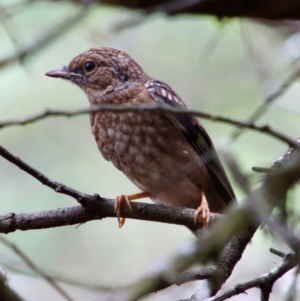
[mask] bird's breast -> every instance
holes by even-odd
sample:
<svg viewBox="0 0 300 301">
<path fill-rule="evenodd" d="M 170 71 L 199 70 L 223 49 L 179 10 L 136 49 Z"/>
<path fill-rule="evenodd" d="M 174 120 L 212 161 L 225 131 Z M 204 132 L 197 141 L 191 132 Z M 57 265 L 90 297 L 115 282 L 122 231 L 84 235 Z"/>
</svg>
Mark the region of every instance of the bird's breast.
<svg viewBox="0 0 300 301">
<path fill-rule="evenodd" d="M 205 171 L 198 157 L 187 141 L 183 138 L 181 134 L 170 122 L 165 116 L 151 113 L 123 113 L 105 112 L 91 115 L 91 122 L 93 134 L 97 143 L 98 147 L 105 158 L 109 160 L 142 190 L 149 192 L 153 200 L 167 204 L 191 207 L 197 207 L 199 204 L 199 189 L 202 185 L 201 182 L 204 178 Z M 181 194 L 177 193 L 178 190 L 182 190 Z"/>
</svg>

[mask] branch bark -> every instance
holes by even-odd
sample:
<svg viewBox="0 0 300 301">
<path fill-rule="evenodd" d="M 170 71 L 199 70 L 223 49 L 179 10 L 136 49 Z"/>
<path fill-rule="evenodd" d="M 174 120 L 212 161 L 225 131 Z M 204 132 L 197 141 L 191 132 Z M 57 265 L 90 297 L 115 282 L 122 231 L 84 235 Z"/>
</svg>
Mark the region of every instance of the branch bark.
<svg viewBox="0 0 300 301">
<path fill-rule="evenodd" d="M 268 298 L 274 284 L 277 280 L 290 270 L 295 267 L 298 263 L 296 256 L 291 253 L 285 256 L 280 266 L 274 269 L 268 273 L 250 281 L 246 282 L 242 284 L 237 284 L 234 288 L 227 291 L 221 295 L 217 297 L 210 298 L 205 301 L 222 301 L 232 297 L 239 294 L 244 293 L 249 289 L 256 287 L 262 291 L 262 300 L 269 300 L 264 298 Z"/>
<path fill-rule="evenodd" d="M 189 13 L 194 14 L 213 15 L 220 19 L 230 17 L 242 17 L 259 19 L 278 20 L 286 19 L 291 20 L 300 20 L 300 4 L 298 0 L 279 0 L 275 1 L 269 0 L 243 1 L 245 0 L 162 0 L 94 0 L 90 0 L 94 2 L 133 9 L 142 9 L 144 14 L 149 14 L 157 12 L 162 12 L 171 15 L 184 14 Z M 83 3 L 85 0 L 68 0 L 70 1 L 79 3 Z"/>
</svg>

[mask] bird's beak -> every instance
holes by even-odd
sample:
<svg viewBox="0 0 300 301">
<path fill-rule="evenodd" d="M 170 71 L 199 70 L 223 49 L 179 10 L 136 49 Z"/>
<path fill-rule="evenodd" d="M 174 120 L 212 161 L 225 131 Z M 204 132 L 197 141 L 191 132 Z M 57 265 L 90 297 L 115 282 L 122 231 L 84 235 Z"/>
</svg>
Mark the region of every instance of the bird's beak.
<svg viewBox="0 0 300 301">
<path fill-rule="evenodd" d="M 52 70 L 47 72 L 45 75 L 50 77 L 59 78 L 69 79 L 70 78 L 70 74 L 67 70 L 66 67 L 63 67 L 63 68 Z"/>
<path fill-rule="evenodd" d="M 49 71 L 45 74 L 47 76 L 57 78 L 61 78 L 73 81 L 76 78 L 82 78 L 83 76 L 83 75 L 79 73 L 69 72 L 69 71 L 65 65 L 63 68 Z"/>
</svg>

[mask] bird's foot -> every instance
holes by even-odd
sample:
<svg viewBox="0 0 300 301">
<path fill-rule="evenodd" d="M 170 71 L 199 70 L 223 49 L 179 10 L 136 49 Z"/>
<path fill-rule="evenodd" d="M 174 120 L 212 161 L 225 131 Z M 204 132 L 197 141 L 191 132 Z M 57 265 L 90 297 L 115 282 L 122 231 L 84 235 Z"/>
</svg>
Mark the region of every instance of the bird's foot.
<svg viewBox="0 0 300 301">
<path fill-rule="evenodd" d="M 120 195 L 116 197 L 114 207 L 114 213 L 116 213 L 119 225 L 119 229 L 120 228 L 125 224 L 125 220 L 127 219 L 121 217 L 121 204 L 124 202 L 126 202 L 131 211 L 131 206 L 129 197 L 124 195 Z"/>
<path fill-rule="evenodd" d="M 203 228 L 205 229 L 208 227 L 210 218 L 210 211 L 207 200 L 206 199 L 204 195 L 203 197 L 200 206 L 199 206 L 194 214 L 194 221 L 196 225 L 197 221 L 197 220 L 200 214 L 201 214 L 202 219 L 203 223 Z"/>
<path fill-rule="evenodd" d="M 121 206 L 123 202 L 126 202 L 130 210 L 132 210 L 130 202 L 134 200 L 140 199 L 142 198 L 149 197 L 149 193 L 147 192 L 141 192 L 139 193 L 138 193 L 126 196 L 125 195 L 121 195 L 116 198 L 114 208 L 115 208 L 114 212 L 116 213 L 118 219 L 119 227 L 120 229 L 125 223 L 125 218 L 122 218 L 121 215 Z"/>
</svg>

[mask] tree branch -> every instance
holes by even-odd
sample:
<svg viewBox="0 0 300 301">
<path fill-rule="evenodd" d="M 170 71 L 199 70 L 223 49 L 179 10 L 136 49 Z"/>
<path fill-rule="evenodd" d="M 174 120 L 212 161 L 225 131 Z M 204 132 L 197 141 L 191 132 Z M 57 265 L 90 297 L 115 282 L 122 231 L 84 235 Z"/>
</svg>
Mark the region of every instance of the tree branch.
<svg viewBox="0 0 300 301">
<path fill-rule="evenodd" d="M 249 117 L 247 121 L 248 123 L 252 124 L 258 120 L 279 97 L 283 95 L 294 82 L 299 78 L 300 74 L 300 68 L 298 67 L 285 79 L 284 79 L 274 92 L 268 95 L 261 105 L 256 108 Z M 231 135 L 231 139 L 236 139 L 243 133 L 243 129 L 235 129 Z"/>
<path fill-rule="evenodd" d="M 114 206 L 114 200 L 106 199 L 102 198 L 98 195 L 89 195 L 76 190 L 65 185 L 52 180 L 23 161 L 9 152 L 0 145 L 0 155 L 33 177 L 46 186 L 54 190 L 55 192 L 73 197 L 84 207 L 84 209 L 80 206 L 34 213 L 23 213 L 19 214 L 11 213 L 0 215 L 0 232 L 7 233 L 17 230 L 27 230 L 47 228 L 83 223 L 92 220 L 108 217 L 116 217 Z M 122 210 L 122 217 L 144 220 L 153 221 L 182 225 L 186 226 L 192 230 L 195 230 L 202 226 L 202 218 L 199 218 L 196 225 L 193 218 L 195 210 L 187 208 L 139 203 L 132 203 L 132 212 L 127 205 Z M 211 222 L 220 217 L 220 214 L 211 214 Z"/>
<path fill-rule="evenodd" d="M 130 293 L 126 290 L 125 299 L 117 299 L 120 300 L 135 300 L 150 292 L 158 290 L 175 283 L 181 282 L 178 275 L 196 261 L 204 263 L 213 258 L 218 257 L 220 258 L 214 267 L 222 267 L 223 271 L 223 275 L 210 281 L 212 294 L 215 294 L 230 275 L 232 270 L 241 257 L 246 246 L 255 232 L 258 225 L 271 211 L 276 204 L 274 200 L 282 200 L 286 192 L 299 178 L 300 163 L 298 152 L 289 152 L 294 156 L 286 156 L 281 160 L 289 163 L 287 167 L 283 166 L 275 172 L 268 175 L 262 187 L 251 194 L 248 201 L 243 205 L 234 210 L 211 228 L 208 235 L 200 239 L 198 243 L 192 245 L 187 252 L 186 250 L 174 258 L 166 269 L 150 277 L 143 279 L 130 288 Z M 89 213 L 93 211 L 92 209 L 95 204 L 100 204 L 103 202 L 95 202 L 96 196 L 91 200 L 88 195 L 79 193 L 75 190 L 64 185 L 53 181 L 34 169 L 24 162 L 10 153 L 2 147 L 0 147 L 0 154 L 11 162 L 30 174 L 44 184 L 50 187 L 59 193 L 63 193 L 78 199 L 87 209 Z M 271 206 L 262 210 L 261 206 L 256 205 L 261 204 L 261 200 L 269 200 Z M 225 244 L 226 246 L 219 257 L 218 254 L 223 248 Z M 257 206 L 256 212 L 252 211 L 256 208 L 252 206 Z M 142 284 L 147 283 L 146 287 Z M 284 183 L 281 179 L 285 179 Z"/>
<path fill-rule="evenodd" d="M 45 31 L 39 36 L 29 43 L 20 47 L 14 52 L 9 54 L 1 59 L 0 60 L 0 68 L 5 67 L 17 61 L 22 61 L 39 50 L 44 47 L 50 42 L 57 37 L 62 34 L 67 30 L 72 29 L 74 25 L 88 15 L 90 6 L 91 5 L 87 4 L 80 7 L 80 9 L 73 14 L 67 17 L 61 22 L 53 26 L 53 25 L 46 31 Z"/>
<path fill-rule="evenodd" d="M 234 288 L 227 291 L 220 296 L 207 299 L 206 301 L 222 301 L 232 297 L 239 294 L 244 293 L 249 289 L 256 287 L 261 289 L 263 298 L 260 300 L 267 300 L 270 292 L 275 282 L 286 273 L 293 268 L 298 264 L 297 258 L 291 253 L 286 255 L 282 262 L 280 266 L 270 271 L 270 272 L 250 281 L 246 282 L 242 284 L 237 284 Z"/>
<path fill-rule="evenodd" d="M 274 2 L 267 0 L 254 1 L 236 0 L 181 0 L 144 0 L 140 1 L 124 0 L 120 1 L 114 0 L 95 0 L 94 2 L 106 4 L 119 7 L 123 7 L 131 9 L 139 9 L 144 10 L 144 14 L 150 13 L 161 12 L 172 15 L 191 13 L 191 14 L 210 15 L 217 17 L 219 19 L 231 17 L 242 17 L 258 19 L 279 20 L 295 20 L 300 19 L 300 5 L 298 0 L 283 0 Z M 72 2 L 79 3 L 87 1 L 85 0 L 68 0 Z"/>
<path fill-rule="evenodd" d="M 47 110 L 29 117 L 5 121 L 0 122 L 0 128 L 8 127 L 9 126 L 24 125 L 36 122 L 47 118 L 56 116 L 73 117 L 85 114 L 91 113 L 111 111 L 118 112 L 132 112 L 145 113 L 150 112 L 163 113 L 175 115 L 191 115 L 215 121 L 221 122 L 242 128 L 245 128 L 263 133 L 271 136 L 286 143 L 291 146 L 295 146 L 294 140 L 286 135 L 272 128 L 268 125 L 256 125 L 252 123 L 246 122 L 223 116 L 199 111 L 195 110 L 168 106 L 166 105 L 136 105 L 132 104 L 114 105 L 106 104 L 108 105 L 92 106 L 92 107 L 74 110 Z"/>
<path fill-rule="evenodd" d="M 32 260 L 27 256 L 15 245 L 11 243 L 2 236 L 0 236 L 0 241 L 5 245 L 14 251 L 26 264 L 31 270 L 35 272 L 43 278 L 63 297 L 67 300 L 69 301 L 73 301 L 73 300 L 51 277 L 45 273 L 38 267 L 34 264 Z"/>
<path fill-rule="evenodd" d="M 246 246 L 251 239 L 261 221 L 265 219 L 276 205 L 283 199 L 288 189 L 299 179 L 300 161 L 300 157 L 298 152 L 289 151 L 289 154 L 280 159 L 282 164 L 281 168 L 268 174 L 261 188 L 250 194 L 248 200 L 242 205 L 229 212 L 222 220 L 217 222 L 212 226 L 207 235 L 200 238 L 198 242 L 192 244 L 186 249 L 178 254 L 159 272 L 142 279 L 138 282 L 126 288 L 118 290 L 111 300 L 116 300 L 116 294 L 122 296 L 117 298 L 119 300 L 135 300 L 149 293 L 166 287 L 172 284 L 182 282 L 182 272 L 196 262 L 201 263 L 217 259 L 217 261 L 212 267 L 218 270 L 218 277 L 213 277 L 209 279 L 211 294 L 215 294 L 230 275 L 235 265 L 240 259 Z M 51 180 L 18 158 L 14 156 L 2 147 L 0 147 L 0 154 L 11 162 L 19 167 L 31 175 L 44 184 L 58 192 L 71 196 L 80 201 L 86 207 L 88 214 L 93 211 L 95 205 L 102 204 L 102 201 L 97 202 L 97 197 L 84 194 L 57 182 Z M 266 201 L 270 206 L 261 207 L 262 200 Z M 11 215 L 4 218 L 4 222 L 14 217 Z M 299 243 L 290 242 L 293 247 L 298 247 Z M 137 207 L 133 207 L 135 213 L 140 217 L 140 212 L 136 212 Z M 111 201 L 110 211 L 112 215 L 113 201 Z M 129 211 L 129 208 L 125 208 L 124 212 Z M 192 215 L 188 218 L 192 221 Z M 288 163 L 286 167 L 284 162 Z M 152 205 L 154 208 L 158 205 Z M 132 204 L 138 206 L 140 204 Z M 103 213 L 103 209 L 99 212 Z"/>
<path fill-rule="evenodd" d="M 283 159 L 287 164 L 268 174 L 264 182 L 260 188 L 250 194 L 248 198 L 241 205 L 230 212 L 221 220 L 217 221 L 214 226 L 210 228 L 209 232 L 196 243 L 187 247 L 172 258 L 168 260 L 168 264 L 163 267 L 159 271 L 140 279 L 139 281 L 115 292 L 109 300 L 132 301 L 142 297 L 150 293 L 167 287 L 176 283 L 180 283 L 179 279 L 182 272 L 192 264 L 199 263 L 204 263 L 217 257 L 217 262 L 211 266 L 221 271 L 216 278 L 206 275 L 210 288 L 211 296 L 215 295 L 230 275 L 237 262 L 239 261 L 247 245 L 252 238 L 259 224 L 266 220 L 275 206 L 279 205 L 284 199 L 286 192 L 300 179 L 300 157 L 299 153 L 294 152 L 292 157 L 287 156 Z M 293 241 L 288 241 L 291 246 L 299 248 L 299 241 L 297 244 Z M 266 290 L 263 293 L 263 298 L 267 297 Z M 289 239 L 289 237 L 284 236 L 285 241 Z"/>
<path fill-rule="evenodd" d="M 8 213 L 0 215 L 0 233 L 10 233 L 19 230 L 24 231 L 74 225 L 85 223 L 89 221 L 97 220 L 105 218 L 117 218 L 114 209 L 114 200 L 106 199 L 98 199 L 93 196 L 82 198 L 83 206 L 78 206 L 45 211 L 33 213 Z M 158 205 L 135 202 L 131 204 L 132 210 L 127 206 L 122 207 L 122 217 L 139 220 L 165 223 L 185 226 L 194 231 L 202 227 L 202 220 L 200 217 L 196 225 L 194 222 L 194 214 L 195 210 L 187 208 Z M 210 213 L 210 222 L 214 223 L 218 219 L 223 215 L 215 213 Z"/>
</svg>

